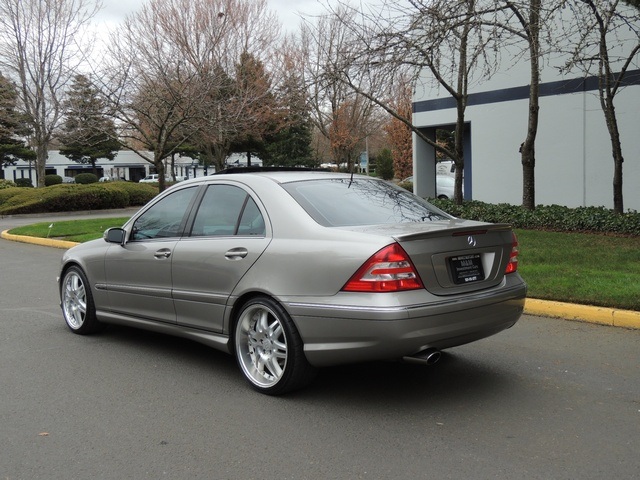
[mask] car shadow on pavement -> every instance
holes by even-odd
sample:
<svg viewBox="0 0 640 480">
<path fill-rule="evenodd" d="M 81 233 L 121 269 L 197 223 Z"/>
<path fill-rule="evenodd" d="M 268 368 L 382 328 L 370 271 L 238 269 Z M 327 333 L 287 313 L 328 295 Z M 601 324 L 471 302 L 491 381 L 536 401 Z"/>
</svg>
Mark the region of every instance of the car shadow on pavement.
<svg viewBox="0 0 640 480">
<path fill-rule="evenodd" d="M 308 390 L 302 391 L 297 395 L 332 398 L 342 402 L 356 401 L 368 397 L 375 397 L 381 401 L 395 402 L 400 401 L 407 407 L 413 404 L 422 408 L 426 402 L 432 405 L 466 402 L 470 399 L 477 402 L 503 394 L 517 383 L 510 372 L 494 363 L 486 364 L 481 360 L 455 352 L 443 352 L 440 362 L 430 366 L 399 362 L 373 362 L 321 369 L 318 377 Z"/>
<path fill-rule="evenodd" d="M 288 401 L 317 401 L 342 403 L 360 401 L 364 398 L 373 397 L 382 402 L 400 402 L 406 407 L 416 406 L 422 408 L 426 402 L 432 405 L 457 403 L 472 400 L 476 402 L 502 395 L 517 383 L 512 371 L 498 362 L 486 361 L 491 358 L 483 355 L 476 357 L 475 353 L 482 350 L 473 346 L 471 352 L 459 348 L 444 352 L 439 362 L 432 366 L 419 365 L 397 361 L 382 361 L 323 368 L 319 370 L 317 378 L 305 389 L 279 397 Z M 117 350 L 135 354 L 136 359 L 151 363 L 159 360 L 172 365 L 181 364 L 182 370 L 195 370 L 200 375 L 210 375 L 212 382 L 223 380 L 236 385 L 240 392 L 244 390 L 250 395 L 259 395 L 251 390 L 238 368 L 234 357 L 194 341 L 123 326 L 109 325 L 104 331 L 93 337 L 98 343 L 117 345 Z"/>
</svg>

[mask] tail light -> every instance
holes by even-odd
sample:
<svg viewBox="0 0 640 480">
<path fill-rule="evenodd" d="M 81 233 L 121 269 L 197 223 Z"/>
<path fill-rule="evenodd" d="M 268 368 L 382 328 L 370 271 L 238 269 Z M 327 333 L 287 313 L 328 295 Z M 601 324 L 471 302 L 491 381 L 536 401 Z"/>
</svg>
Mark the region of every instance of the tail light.
<svg viewBox="0 0 640 480">
<path fill-rule="evenodd" d="M 518 247 L 518 243 L 516 235 L 513 231 L 512 233 L 512 246 L 508 263 L 505 270 L 505 274 L 513 273 L 517 271 L 518 263 L 518 253 L 519 255 Z"/>
<path fill-rule="evenodd" d="M 395 243 L 383 248 L 366 261 L 343 287 L 342 291 L 357 292 L 395 292 L 409 290 L 422 289 L 423 285 L 415 268 L 410 260 L 408 255 L 399 244 Z"/>
</svg>

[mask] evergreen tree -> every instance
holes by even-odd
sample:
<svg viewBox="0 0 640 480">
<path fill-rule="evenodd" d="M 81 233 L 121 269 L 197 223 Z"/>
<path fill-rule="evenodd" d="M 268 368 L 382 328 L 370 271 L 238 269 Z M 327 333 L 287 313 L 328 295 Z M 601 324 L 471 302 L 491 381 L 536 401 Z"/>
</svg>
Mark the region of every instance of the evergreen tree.
<svg viewBox="0 0 640 480">
<path fill-rule="evenodd" d="M 25 138 L 32 133 L 29 120 L 27 116 L 18 110 L 18 94 L 15 85 L 0 73 L 0 166 L 3 167 L 11 164 L 15 164 L 16 160 L 20 159 L 28 161 L 36 159 L 36 153 L 26 145 Z"/>
<path fill-rule="evenodd" d="M 61 144 L 60 153 L 73 161 L 83 164 L 91 164 L 93 173 L 97 175 L 96 162 L 99 158 L 114 159 L 120 147 L 113 119 L 107 116 L 105 103 L 100 97 L 99 92 L 85 75 L 77 75 L 74 79 L 66 100 L 63 104 L 65 119 L 59 137 Z"/>
<path fill-rule="evenodd" d="M 262 62 L 250 53 L 243 53 L 237 66 L 236 77 L 236 95 L 231 100 L 231 104 L 235 106 L 236 110 L 243 113 L 236 126 L 236 134 L 232 141 L 231 151 L 237 153 L 246 152 L 249 161 L 253 153 L 263 158 L 267 155 L 266 146 L 271 140 L 277 129 L 276 116 L 276 102 L 271 90 L 271 81 Z"/>
<path fill-rule="evenodd" d="M 284 166 L 313 166 L 314 162 L 311 146 L 312 138 L 312 126 L 303 81 L 298 69 L 293 65 L 289 65 L 285 74 L 285 78 L 279 94 L 283 104 L 279 112 L 280 120 L 280 127 L 267 147 L 269 163 L 273 165 Z"/>
<path fill-rule="evenodd" d="M 391 150 L 384 148 L 386 149 L 381 150 L 377 158 L 376 165 L 376 172 L 377 176 L 385 180 L 391 180 L 394 176 L 394 163 Z"/>
</svg>

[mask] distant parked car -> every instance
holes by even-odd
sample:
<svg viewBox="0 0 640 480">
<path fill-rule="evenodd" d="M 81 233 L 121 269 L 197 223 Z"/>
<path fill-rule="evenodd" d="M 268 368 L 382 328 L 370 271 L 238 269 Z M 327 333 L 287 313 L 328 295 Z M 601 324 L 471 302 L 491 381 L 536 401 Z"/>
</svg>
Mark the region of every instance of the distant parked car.
<svg viewBox="0 0 640 480">
<path fill-rule="evenodd" d="M 448 175 L 438 174 L 436 176 L 436 194 L 437 198 L 442 199 L 453 199 L 455 190 L 455 178 Z M 408 182 L 413 183 L 413 175 L 404 179 L 403 182 Z M 463 192 L 464 194 L 464 187 Z"/>
<path fill-rule="evenodd" d="M 454 161 L 448 160 L 446 161 L 438 162 L 436 165 L 436 175 L 447 175 L 455 178 L 455 173 L 456 169 Z"/>
<path fill-rule="evenodd" d="M 62 182 L 63 183 L 75 183 L 75 179 L 72 177 L 64 176 Z"/>
<path fill-rule="evenodd" d="M 437 198 L 442 199 L 453 199 L 455 195 L 455 178 L 447 175 L 436 175 L 436 192 Z M 463 189 L 463 195 L 464 193 L 464 187 Z"/>
<path fill-rule="evenodd" d="M 64 254 L 58 282 L 63 316 L 69 329 L 76 334 L 96 333 L 104 323 L 120 324 L 193 339 L 234 355 L 241 370 L 252 387 L 264 394 L 280 394 L 309 384 L 317 367 L 367 361 L 400 359 L 425 364 L 436 363 L 441 350 L 481 339 L 513 326 L 524 309 L 526 286 L 517 272 L 518 243 L 510 225 L 468 221 L 451 217 L 412 193 L 376 178 L 328 172 L 286 171 L 253 172 L 218 174 L 177 183 L 144 207 L 121 228 L 108 229 L 103 238 L 72 247 Z"/>
<path fill-rule="evenodd" d="M 150 174 L 138 182 L 141 183 L 155 183 L 159 182 L 159 175 L 157 174 Z M 166 175 L 165 176 L 165 182 L 172 182 L 174 181 L 172 176 Z M 187 178 L 183 176 L 176 176 L 176 182 L 184 181 Z"/>
<path fill-rule="evenodd" d="M 159 175 L 157 174 L 150 174 L 152 175 L 148 175 L 139 181 L 139 183 L 155 183 L 159 182 Z M 165 181 L 169 181 L 167 177 L 165 175 Z"/>
</svg>

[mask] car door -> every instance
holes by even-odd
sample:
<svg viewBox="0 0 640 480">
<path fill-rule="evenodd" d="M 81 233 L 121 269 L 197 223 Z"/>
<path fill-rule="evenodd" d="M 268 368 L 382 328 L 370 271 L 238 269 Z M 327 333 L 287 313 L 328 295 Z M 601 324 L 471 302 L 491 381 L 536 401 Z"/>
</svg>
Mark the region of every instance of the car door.
<svg viewBox="0 0 640 480">
<path fill-rule="evenodd" d="M 172 288 L 172 276 L 171 267 L 174 250 L 183 232 L 188 214 L 196 197 L 197 185 L 175 191 L 159 200 L 135 219 L 127 241 L 123 246 L 114 245 L 108 250 L 105 260 L 105 268 L 110 308 L 113 312 L 130 316 L 172 323 L 177 321 L 171 292 Z"/>
<path fill-rule="evenodd" d="M 265 223 L 265 216 L 250 193 L 239 185 L 216 183 L 208 186 L 196 213 L 189 236 L 185 236 L 176 246 L 173 255 L 173 295 L 178 324 L 218 332 L 223 330 L 224 311 L 230 294 L 241 278 L 265 250 L 270 240 Z"/>
</svg>

